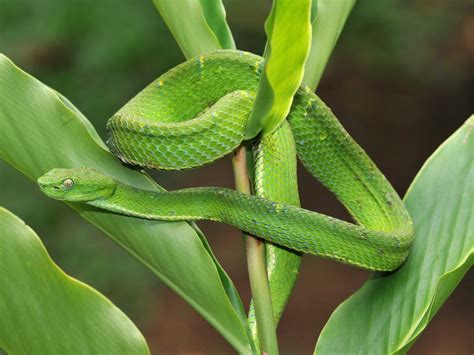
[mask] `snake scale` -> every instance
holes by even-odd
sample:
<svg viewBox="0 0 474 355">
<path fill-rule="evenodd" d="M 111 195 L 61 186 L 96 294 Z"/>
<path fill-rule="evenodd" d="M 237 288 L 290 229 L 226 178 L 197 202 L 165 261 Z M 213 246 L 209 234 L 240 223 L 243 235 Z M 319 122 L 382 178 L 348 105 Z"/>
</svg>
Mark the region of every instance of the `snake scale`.
<svg viewBox="0 0 474 355">
<path fill-rule="evenodd" d="M 291 195 L 278 202 L 272 199 L 272 187 L 284 192 L 285 184 L 296 186 L 296 171 L 279 177 L 279 187 L 271 186 L 277 172 L 266 162 L 286 160 L 284 151 L 274 152 L 270 144 L 263 144 L 268 137 L 261 137 L 256 158 L 256 180 L 266 184 L 262 190 L 270 193 L 250 196 L 225 188 L 203 187 L 164 192 L 139 190 L 89 168 L 53 169 L 38 179 L 39 187 L 49 196 L 58 200 L 77 201 L 117 213 L 141 218 L 161 220 L 211 220 L 226 223 L 278 245 L 299 252 L 323 256 L 369 270 L 390 271 L 396 269 L 407 257 L 413 237 L 412 222 L 400 198 L 376 166 L 345 130 L 325 103 L 303 84 L 297 91 L 286 121 L 277 129 L 283 140 L 291 140 L 303 165 L 341 201 L 358 224 L 353 224 L 298 207 L 298 196 Z M 108 145 L 112 153 L 126 163 L 154 169 L 175 170 L 194 168 L 210 163 L 231 152 L 242 143 L 246 126 L 253 104 L 263 66 L 263 59 L 250 53 L 232 50 L 220 50 L 188 60 L 165 73 L 128 102 L 108 122 Z M 285 281 L 276 277 L 277 284 Z"/>
</svg>

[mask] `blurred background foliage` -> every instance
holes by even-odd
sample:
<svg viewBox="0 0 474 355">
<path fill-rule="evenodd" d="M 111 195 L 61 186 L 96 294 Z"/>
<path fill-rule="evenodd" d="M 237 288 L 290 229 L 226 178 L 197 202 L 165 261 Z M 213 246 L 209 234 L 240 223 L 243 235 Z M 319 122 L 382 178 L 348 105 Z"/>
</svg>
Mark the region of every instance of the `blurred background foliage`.
<svg viewBox="0 0 474 355">
<path fill-rule="evenodd" d="M 474 73 L 474 6 L 470 0 L 437 0 L 387 1 L 358 0 L 332 57 L 318 91 L 354 138 L 361 144 L 402 195 L 425 160 L 473 111 Z M 89 119 L 104 138 L 106 120 L 145 85 L 170 68 L 183 61 L 183 56 L 150 0 L 69 0 L 0 0 L 0 50 L 22 68 L 69 98 Z M 149 271 L 65 206 L 41 195 L 36 186 L 0 161 L 0 204 L 16 213 L 39 233 L 55 261 L 68 273 L 92 285 L 125 311 L 144 333 L 155 353 L 219 353 L 232 351 L 222 338 L 187 305 L 157 280 Z M 282 353 L 311 353 L 318 334 L 333 309 L 363 283 L 369 273 L 315 257 L 305 257 L 300 278 L 279 329 Z M 412 350 L 413 354 L 472 354 L 472 342 L 469 338 L 472 327 L 466 307 L 472 307 L 472 271 L 461 284 Z M 263 24 L 271 5 L 270 1 L 225 0 L 228 20 L 239 49 L 261 54 L 265 44 Z M 223 225 L 203 223 L 202 227 L 219 259 L 236 284 L 246 303 L 250 296 L 243 252 L 239 232 Z M 225 159 L 209 167 L 184 173 L 154 173 L 160 184 L 171 190 L 187 186 L 214 185 L 232 187 L 233 181 L 229 160 Z M 300 190 L 302 206 L 341 218 L 348 218 L 343 208 L 306 173 L 301 169 Z"/>
</svg>

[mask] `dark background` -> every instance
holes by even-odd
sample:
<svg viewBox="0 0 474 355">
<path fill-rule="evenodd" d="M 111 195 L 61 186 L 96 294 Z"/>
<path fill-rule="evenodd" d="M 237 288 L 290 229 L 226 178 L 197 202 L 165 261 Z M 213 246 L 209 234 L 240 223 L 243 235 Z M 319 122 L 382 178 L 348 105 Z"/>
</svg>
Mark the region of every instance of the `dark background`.
<svg viewBox="0 0 474 355">
<path fill-rule="evenodd" d="M 359 0 L 355 7 L 332 57 L 317 92 L 334 111 L 346 128 L 368 153 L 402 196 L 425 160 L 473 112 L 474 74 L 474 9 L 468 0 L 427 0 L 395 1 Z M 133 95 L 166 70 L 183 61 L 183 56 L 150 0 L 24 0 L 0 0 L 0 50 L 22 68 L 69 98 L 91 121 L 103 137 L 106 120 Z M 145 268 L 63 204 L 44 198 L 34 184 L 0 161 L 0 203 L 21 217 L 39 233 L 55 261 L 68 273 L 92 285 L 125 311 L 144 333 L 154 353 L 179 354 L 211 354 L 233 352 L 224 339 L 189 306 L 167 288 Z M 309 255 L 304 259 L 300 277 L 278 331 L 282 354 L 307 354 L 312 352 L 317 336 L 334 308 L 362 285 L 369 273 Z M 411 350 L 411 354 L 473 354 L 472 333 L 472 271 L 462 282 Z M 263 24 L 270 6 L 269 1 L 227 0 L 228 20 L 239 48 L 261 54 L 265 43 Z M 201 223 L 202 228 L 209 239 L 216 255 L 235 283 L 246 304 L 250 297 L 245 259 L 239 231 L 221 224 Z M 169 189 L 209 185 L 233 187 L 230 159 L 226 158 L 208 167 L 184 173 L 157 174 L 158 182 Z M 300 168 L 300 190 L 302 206 L 347 220 L 347 214 L 334 198 Z"/>
</svg>

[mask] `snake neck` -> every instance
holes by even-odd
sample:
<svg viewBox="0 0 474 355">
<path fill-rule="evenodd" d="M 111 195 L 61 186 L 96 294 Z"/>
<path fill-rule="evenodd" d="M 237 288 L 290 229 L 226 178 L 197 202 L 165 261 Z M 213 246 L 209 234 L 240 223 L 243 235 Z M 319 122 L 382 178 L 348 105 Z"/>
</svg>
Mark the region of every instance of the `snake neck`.
<svg viewBox="0 0 474 355">
<path fill-rule="evenodd" d="M 352 265 L 368 268 L 382 270 L 392 269 L 405 258 L 409 247 L 397 236 L 398 230 L 391 234 L 385 232 L 368 230 L 362 227 L 321 214 L 296 207 L 266 200 L 256 196 L 245 195 L 229 189 L 211 187 L 193 188 L 167 192 L 155 192 L 138 189 L 119 183 L 115 192 L 110 197 L 89 202 L 93 206 L 126 215 L 148 219 L 172 221 L 191 220 L 208 220 L 226 223 L 274 243 L 297 251 L 330 257 Z M 365 265 L 365 260 L 371 260 L 377 263 L 381 260 L 381 265 Z M 358 249 L 360 254 L 353 259 L 354 249 Z"/>
<path fill-rule="evenodd" d="M 156 220 L 174 221 L 187 220 L 191 221 L 204 220 L 210 220 L 219 221 L 223 220 L 223 211 L 217 211 L 215 207 L 217 202 L 217 188 L 204 188 L 179 190 L 178 192 L 172 192 L 149 191 L 135 188 L 121 183 L 117 183 L 117 187 L 113 195 L 107 198 L 103 198 L 88 202 L 90 205 L 117 213 L 140 218 Z"/>
</svg>

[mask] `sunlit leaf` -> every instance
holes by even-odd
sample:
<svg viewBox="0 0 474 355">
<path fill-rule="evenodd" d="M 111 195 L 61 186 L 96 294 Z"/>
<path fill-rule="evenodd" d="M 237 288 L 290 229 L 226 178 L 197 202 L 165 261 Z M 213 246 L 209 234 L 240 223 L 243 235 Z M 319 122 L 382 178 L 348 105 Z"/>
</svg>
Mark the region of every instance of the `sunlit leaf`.
<svg viewBox="0 0 474 355">
<path fill-rule="evenodd" d="M 88 286 L 68 276 L 52 261 L 38 236 L 20 219 L 4 208 L 0 208 L 0 347 L 9 353 L 20 354 L 149 354 L 145 339 L 130 319 L 100 293 Z"/>
<path fill-rule="evenodd" d="M 270 14 L 265 25 L 267 36 L 267 46 L 265 52 L 265 62 L 255 102 L 246 129 L 246 139 L 253 138 L 263 129 L 263 133 L 270 133 L 277 128 L 286 117 L 293 101 L 293 96 L 300 85 L 303 76 L 305 61 L 309 52 L 311 37 L 311 0 L 301 0 L 297 1 L 287 0 L 275 0 Z"/>
<path fill-rule="evenodd" d="M 154 3 L 187 59 L 196 56 L 222 48 L 230 49 L 235 48 L 234 40 L 225 19 L 225 10 L 221 0 L 153 0 Z"/>
<path fill-rule="evenodd" d="M 0 55 L 0 158 L 34 181 L 52 168 L 91 167 L 127 184 L 140 188 L 155 190 L 160 188 L 146 175 L 123 166 L 120 161 L 108 152 L 92 126 L 78 110 L 62 96 L 19 69 L 6 56 Z M 95 225 L 144 264 L 164 282 L 186 300 L 205 318 L 240 352 L 248 351 L 250 345 L 243 307 L 233 284 L 213 256 L 205 239 L 196 227 L 185 222 L 155 222 L 122 216 L 92 208 L 83 204 L 69 204 L 84 218 Z"/>
<path fill-rule="evenodd" d="M 323 330 L 314 351 L 319 354 L 378 354 L 403 353 L 407 351 L 466 273 L 473 265 L 474 232 L 474 116 L 470 117 L 462 127 L 451 136 L 427 161 L 415 179 L 405 197 L 405 202 L 415 224 L 416 236 L 409 257 L 399 270 L 390 274 L 377 274 L 370 278 L 363 287 L 337 308 Z"/>
</svg>

